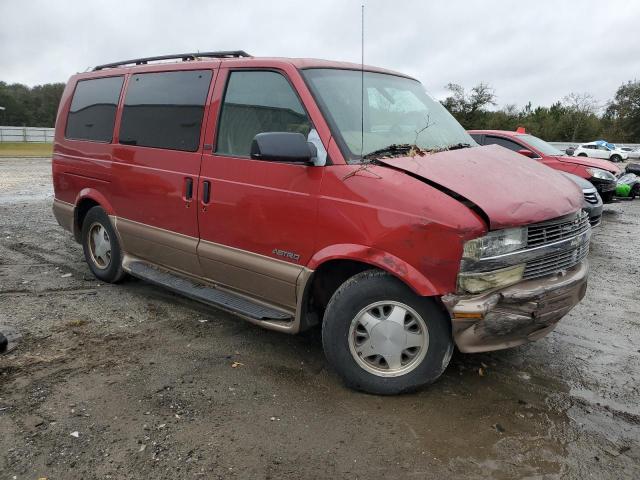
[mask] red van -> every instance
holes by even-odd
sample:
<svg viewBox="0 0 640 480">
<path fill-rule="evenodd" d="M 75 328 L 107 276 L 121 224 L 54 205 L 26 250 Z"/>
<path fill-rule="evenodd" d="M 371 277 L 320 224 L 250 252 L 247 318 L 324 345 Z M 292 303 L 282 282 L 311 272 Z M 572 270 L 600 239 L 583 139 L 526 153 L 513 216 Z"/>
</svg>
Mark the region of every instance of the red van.
<svg viewBox="0 0 640 480">
<path fill-rule="evenodd" d="M 602 198 L 604 203 L 612 203 L 617 183 L 617 177 L 622 173 L 621 169 L 612 162 L 608 160 L 578 156 L 574 157 L 567 155 L 547 142 L 524 131 L 523 127 L 514 132 L 501 130 L 470 130 L 469 133 L 479 145 L 499 145 L 536 160 L 554 169 L 575 175 L 584 178 L 593 184 Z"/>
<path fill-rule="evenodd" d="M 241 51 L 186 54 L 130 60 L 96 67 L 93 71 L 72 76 L 63 94 L 57 118 L 53 159 L 54 215 L 82 246 L 90 269 L 102 281 L 117 282 L 129 274 L 228 311 L 265 328 L 293 334 L 321 323 L 323 344 L 328 362 L 350 387 L 384 395 L 412 390 L 436 380 L 447 366 L 455 343 L 464 353 L 513 347 L 545 336 L 585 294 L 588 268 L 586 259 L 591 232 L 588 220 L 581 210 L 582 194 L 575 184 L 534 161 L 513 161 L 519 154 L 494 146 L 480 147 L 439 103 L 428 96 L 419 82 L 403 74 L 361 65 L 306 59 L 253 58 Z"/>
</svg>

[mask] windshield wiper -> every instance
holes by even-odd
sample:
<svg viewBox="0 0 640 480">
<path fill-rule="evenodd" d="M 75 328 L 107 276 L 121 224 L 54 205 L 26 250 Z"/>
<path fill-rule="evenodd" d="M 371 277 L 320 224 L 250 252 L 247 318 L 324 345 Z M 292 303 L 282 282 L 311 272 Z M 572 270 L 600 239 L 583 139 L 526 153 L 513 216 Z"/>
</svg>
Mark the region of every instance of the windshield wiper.
<svg viewBox="0 0 640 480">
<path fill-rule="evenodd" d="M 436 149 L 425 149 L 416 145 L 406 144 L 393 144 L 371 152 L 362 157 L 363 160 L 372 159 L 385 156 L 394 156 L 405 155 L 413 151 L 418 154 L 422 155 L 428 152 L 434 152 L 460 149 L 465 148 L 470 148 L 472 144 L 466 143 L 459 143 Z"/>
<path fill-rule="evenodd" d="M 447 146 L 447 150 L 454 150 L 466 148 L 470 148 L 471 146 L 471 144 L 467 143 L 459 143 L 455 144 Z"/>
<path fill-rule="evenodd" d="M 385 156 L 389 156 L 400 155 L 408 153 L 414 146 L 407 144 L 393 144 L 382 148 L 368 153 L 361 158 L 366 159 L 373 159 L 377 157 Z"/>
</svg>

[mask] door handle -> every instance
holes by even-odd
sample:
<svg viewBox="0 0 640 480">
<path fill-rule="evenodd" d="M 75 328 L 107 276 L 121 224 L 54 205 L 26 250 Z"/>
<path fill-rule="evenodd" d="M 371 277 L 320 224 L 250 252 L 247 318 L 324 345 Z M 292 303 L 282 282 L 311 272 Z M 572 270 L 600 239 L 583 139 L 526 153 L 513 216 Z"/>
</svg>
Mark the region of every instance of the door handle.
<svg viewBox="0 0 640 480">
<path fill-rule="evenodd" d="M 210 182 L 208 181 L 204 181 L 203 184 L 203 188 L 202 201 L 204 204 L 208 204 L 210 199 Z"/>
<path fill-rule="evenodd" d="M 187 177 L 186 179 L 185 177 L 185 200 L 191 200 L 193 196 L 193 180 L 191 177 Z"/>
</svg>

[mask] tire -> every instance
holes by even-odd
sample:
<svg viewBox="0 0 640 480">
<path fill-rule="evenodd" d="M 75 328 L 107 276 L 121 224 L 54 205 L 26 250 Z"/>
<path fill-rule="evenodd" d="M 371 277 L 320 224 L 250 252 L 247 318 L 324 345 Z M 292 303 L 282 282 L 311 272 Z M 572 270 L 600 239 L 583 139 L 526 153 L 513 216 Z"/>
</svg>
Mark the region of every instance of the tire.
<svg viewBox="0 0 640 480">
<path fill-rule="evenodd" d="M 339 287 L 330 300 L 325 312 L 322 330 L 322 341 L 325 354 L 329 364 L 349 387 L 372 394 L 389 395 L 414 391 L 437 380 L 448 366 L 453 350 L 450 317 L 430 298 L 418 296 L 399 280 L 385 272 L 378 270 L 367 270 L 352 277 Z M 384 356 L 377 353 L 385 349 L 389 351 Z"/>
<path fill-rule="evenodd" d="M 96 206 L 90 209 L 85 216 L 82 226 L 82 243 L 85 259 L 94 276 L 103 281 L 109 283 L 116 283 L 123 279 L 126 274 L 122 268 L 122 251 L 116 234 L 107 215 L 101 207 Z"/>
<path fill-rule="evenodd" d="M 587 154 L 585 153 L 580 153 L 576 156 L 583 157 L 587 157 Z"/>
<path fill-rule="evenodd" d="M 617 163 L 621 161 L 623 159 L 618 155 L 613 155 L 610 157 L 610 161 Z"/>
</svg>

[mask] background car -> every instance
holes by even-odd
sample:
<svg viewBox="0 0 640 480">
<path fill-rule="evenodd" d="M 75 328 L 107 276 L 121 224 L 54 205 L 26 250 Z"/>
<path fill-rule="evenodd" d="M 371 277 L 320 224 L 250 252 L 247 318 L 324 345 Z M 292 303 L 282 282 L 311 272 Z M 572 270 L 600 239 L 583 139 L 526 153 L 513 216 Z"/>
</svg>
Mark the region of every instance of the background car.
<svg viewBox="0 0 640 480">
<path fill-rule="evenodd" d="M 599 140 L 592 142 L 582 144 L 574 150 L 573 156 L 597 158 L 618 162 L 628 159 L 628 153 L 622 150 L 614 145 L 603 140 Z"/>
<path fill-rule="evenodd" d="M 633 160 L 635 160 L 640 159 L 640 148 L 624 147 L 619 147 L 622 151 L 627 153 L 628 155 L 628 159 Z"/>
<path fill-rule="evenodd" d="M 584 200 L 583 205 L 583 209 L 589 216 L 589 221 L 592 227 L 600 225 L 602 217 L 603 204 L 602 200 L 595 187 L 587 180 L 578 176 L 564 172 L 559 172 L 577 184 L 583 192 Z"/>
<path fill-rule="evenodd" d="M 516 132 L 499 130 L 470 130 L 469 132 L 476 142 L 482 145 L 497 144 L 533 159 L 537 160 L 554 169 L 573 174 L 589 181 L 596 188 L 604 203 L 609 203 L 613 201 L 616 187 L 616 177 L 621 174 L 621 169 L 610 161 L 597 158 L 590 158 L 583 156 L 567 156 L 561 151 L 547 142 L 527 133 L 523 128 L 519 128 Z"/>
</svg>

